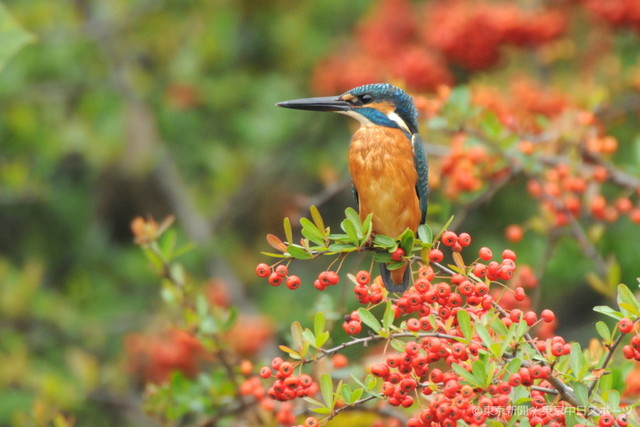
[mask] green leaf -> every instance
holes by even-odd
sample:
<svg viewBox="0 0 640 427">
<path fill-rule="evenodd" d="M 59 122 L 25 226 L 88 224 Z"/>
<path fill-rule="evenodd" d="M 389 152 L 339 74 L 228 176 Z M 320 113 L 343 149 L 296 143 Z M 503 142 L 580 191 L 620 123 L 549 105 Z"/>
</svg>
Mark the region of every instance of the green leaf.
<svg viewBox="0 0 640 427">
<path fill-rule="evenodd" d="M 285 234 L 286 239 L 289 244 L 293 243 L 293 235 L 290 221 L 288 217 L 283 218 L 283 226 Z"/>
<path fill-rule="evenodd" d="M 312 259 L 314 257 L 303 249 L 299 247 L 293 245 L 289 245 L 287 248 L 287 253 L 292 257 L 297 259 L 304 260 Z"/>
<path fill-rule="evenodd" d="M 404 342 L 399 340 L 392 340 L 390 343 L 392 348 L 397 351 L 401 353 L 405 351 L 405 348 L 406 346 Z"/>
<path fill-rule="evenodd" d="M 357 247 L 351 244 L 343 243 L 334 243 L 329 246 L 328 249 L 331 252 L 351 252 L 357 250 Z"/>
<path fill-rule="evenodd" d="M 320 408 L 322 408 L 326 409 L 328 408 L 324 408 L 324 404 L 321 402 L 313 398 L 309 397 L 304 397 L 303 399 L 307 402 Z M 324 413 L 328 413 L 331 411 L 326 411 L 328 412 L 324 412 Z M 316 411 L 316 412 L 321 413 L 323 412 L 320 412 Z M 315 409 L 311 409 L 314 410 L 315 412 Z"/>
<path fill-rule="evenodd" d="M 382 327 L 378 320 L 376 318 L 371 312 L 364 308 L 359 308 L 358 311 L 361 321 L 364 323 L 376 332 L 381 331 Z"/>
<path fill-rule="evenodd" d="M 467 381 L 471 386 L 478 387 L 482 387 L 482 382 L 476 376 L 469 372 L 460 365 L 454 362 L 451 366 L 455 373 Z"/>
<path fill-rule="evenodd" d="M 355 245 L 358 245 L 360 240 L 355 225 L 348 219 L 346 219 L 341 222 L 341 227 L 343 231 L 347 234 L 349 241 Z"/>
<path fill-rule="evenodd" d="M 473 362 L 472 367 L 472 373 L 475 378 L 480 382 L 479 386 L 484 386 L 490 384 L 492 377 L 492 373 L 487 368 L 487 354 L 481 354 L 479 359 Z"/>
<path fill-rule="evenodd" d="M 363 234 L 362 233 L 362 224 L 359 215 L 354 209 L 349 207 L 345 211 L 346 216 L 349 221 L 353 224 L 355 230 L 358 237 L 358 238 L 362 238 Z"/>
<path fill-rule="evenodd" d="M 374 390 L 380 381 L 379 381 L 378 377 L 373 376 L 372 374 L 368 374 L 365 378 L 365 384 L 360 384 L 367 390 Z"/>
<path fill-rule="evenodd" d="M 617 311 L 610 307 L 606 306 L 597 306 L 592 309 L 597 312 L 605 315 L 614 319 L 619 320 L 626 316 L 623 315 L 623 314 L 618 311 Z"/>
<path fill-rule="evenodd" d="M 491 347 L 493 343 L 493 341 L 490 335 L 486 329 L 481 323 L 477 322 L 476 325 L 476 331 L 481 339 L 483 343 L 487 348 L 491 350 Z M 493 355 L 499 358 L 503 355 L 500 354 L 495 354 Z"/>
<path fill-rule="evenodd" d="M 322 217 L 319 211 L 316 206 L 312 205 L 310 208 L 310 212 L 313 220 L 318 230 L 320 230 L 323 235 L 325 235 L 326 231 L 325 233 L 326 228 Z"/>
<path fill-rule="evenodd" d="M 352 395 L 352 391 L 351 387 L 347 384 L 343 382 L 338 389 L 339 393 L 344 399 L 344 401 L 350 403 L 351 401 Z"/>
<path fill-rule="evenodd" d="M 388 249 L 393 248 L 397 246 L 396 240 L 388 236 L 382 235 L 375 235 L 373 242 L 375 246 L 382 247 Z"/>
<path fill-rule="evenodd" d="M 310 330 L 306 329 L 302 332 L 302 336 L 305 342 L 309 343 L 315 347 L 315 348 L 319 348 L 318 347 L 316 343 L 317 339 L 314 333 Z"/>
<path fill-rule="evenodd" d="M 619 409 L 620 405 L 620 393 L 616 390 L 608 390 L 607 392 L 603 393 L 603 397 L 607 400 L 609 404 L 608 407 L 613 410 L 615 410 Z"/>
<path fill-rule="evenodd" d="M 412 252 L 414 244 L 415 237 L 413 231 L 409 229 L 406 229 L 402 234 L 399 239 L 401 242 L 401 246 L 407 255 L 408 255 Z"/>
<path fill-rule="evenodd" d="M 359 400 L 362 396 L 364 391 L 364 389 L 360 388 L 356 388 L 358 389 L 353 390 L 351 398 L 352 399 L 348 402 L 351 404 L 352 404 Z"/>
<path fill-rule="evenodd" d="M 323 313 L 321 312 L 317 312 L 314 317 L 314 332 L 316 336 L 321 334 L 325 329 L 326 324 L 326 320 Z"/>
<path fill-rule="evenodd" d="M 464 337 L 468 340 L 472 339 L 473 333 L 469 314 L 466 310 L 462 309 L 457 312 L 457 318 L 460 329 Z"/>
<path fill-rule="evenodd" d="M 387 301 L 385 304 L 385 310 L 383 316 L 383 320 L 382 318 L 384 328 L 388 330 L 392 326 L 395 319 L 395 313 L 392 307 L 391 301 Z"/>
<path fill-rule="evenodd" d="M 431 244 L 433 241 L 433 232 L 431 228 L 426 224 L 421 224 L 418 228 L 418 237 L 420 241 L 426 244 Z"/>
<path fill-rule="evenodd" d="M 509 363 L 505 366 L 505 370 L 511 374 L 518 372 L 521 366 L 522 362 L 522 360 L 518 358 L 514 358 L 509 361 Z"/>
<path fill-rule="evenodd" d="M 506 351 L 507 351 L 511 344 L 511 340 L 513 339 L 518 325 L 517 323 L 512 323 L 514 324 L 511 324 L 506 335 L 502 341 L 500 349 L 500 355 L 504 355 Z"/>
<path fill-rule="evenodd" d="M 18 22 L 4 5 L 0 2 L 0 71 L 2 71 L 10 59 L 21 49 L 26 45 L 33 42 L 35 38 L 32 34 L 24 30 Z"/>
<path fill-rule="evenodd" d="M 579 343 L 571 343 L 571 351 L 569 355 L 570 359 L 570 365 L 573 372 L 573 376 L 579 381 L 582 380 L 582 372 L 585 362 L 583 354 Z"/>
<path fill-rule="evenodd" d="M 618 301 L 623 302 L 625 302 L 632 305 L 638 305 L 638 302 L 636 298 L 629 288 L 625 285 L 623 284 L 619 284 L 617 288 L 618 294 Z"/>
<path fill-rule="evenodd" d="M 579 403 L 583 406 L 588 407 L 589 403 L 588 389 L 587 389 L 586 385 L 580 382 L 577 382 L 573 384 L 574 389 L 574 393 Z"/>
<path fill-rule="evenodd" d="M 396 270 L 406 265 L 406 262 L 404 261 L 398 261 L 396 262 L 391 262 L 387 263 L 387 268 L 390 270 Z"/>
<path fill-rule="evenodd" d="M 320 388 L 322 397 L 325 404 L 328 408 L 333 409 L 333 398 L 334 392 L 333 387 L 333 383 L 332 379 L 330 375 L 325 373 L 321 375 L 320 380 Z"/>
<path fill-rule="evenodd" d="M 302 227 L 301 232 L 303 236 L 307 238 L 311 241 L 319 245 L 324 245 L 324 235 L 315 225 L 315 224 L 308 219 L 303 217 L 299 219 Z"/>
<path fill-rule="evenodd" d="M 604 341 L 610 341 L 611 339 L 611 333 L 606 323 L 602 321 L 597 321 L 595 326 L 597 331 Z"/>
<path fill-rule="evenodd" d="M 489 139 L 496 141 L 501 139 L 504 135 L 504 127 L 496 114 L 492 111 L 487 111 L 484 115 L 480 123 L 482 130 Z"/>
<path fill-rule="evenodd" d="M 373 213 L 370 213 L 365 219 L 362 224 L 362 229 L 364 236 L 363 236 L 366 240 L 370 237 L 372 230 L 372 223 Z"/>
<path fill-rule="evenodd" d="M 619 284 L 617 289 L 618 293 L 617 298 L 618 303 L 622 308 L 621 304 L 623 303 L 627 304 L 632 307 L 629 311 L 633 313 L 637 313 L 640 312 L 640 304 L 635 296 L 627 286 L 623 284 Z"/>
<path fill-rule="evenodd" d="M 622 311 L 622 313 L 628 317 L 640 317 L 640 312 L 634 305 L 624 302 L 620 302 L 619 304 L 620 308 Z"/>
<path fill-rule="evenodd" d="M 284 352 L 288 354 L 291 358 L 298 359 L 302 358 L 301 357 L 299 353 L 295 350 L 287 346 L 283 345 L 279 345 L 279 349 Z"/>
<path fill-rule="evenodd" d="M 315 342 L 316 348 L 320 348 L 327 342 L 330 337 L 330 335 L 328 331 L 324 331 L 316 336 L 316 340 Z"/>
<path fill-rule="evenodd" d="M 374 252 L 373 256 L 373 260 L 377 262 L 384 263 L 389 263 L 391 260 L 391 254 L 387 252 Z"/>
</svg>

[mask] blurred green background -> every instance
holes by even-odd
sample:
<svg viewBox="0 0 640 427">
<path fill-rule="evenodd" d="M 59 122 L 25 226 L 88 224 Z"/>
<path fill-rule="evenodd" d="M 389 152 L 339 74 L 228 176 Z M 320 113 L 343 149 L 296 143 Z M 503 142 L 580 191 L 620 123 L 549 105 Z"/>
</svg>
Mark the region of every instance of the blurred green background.
<svg viewBox="0 0 640 427">
<path fill-rule="evenodd" d="M 74 415 L 80 425 L 142 425 L 152 422 L 141 413 L 141 386 L 127 373 L 122 340 L 130 332 L 160 329 L 168 324 L 155 277 L 132 240 L 130 222 L 137 215 L 161 218 L 175 213 L 182 240 L 194 242 L 197 248 L 183 259 L 192 275 L 202 278 L 219 277 L 240 310 L 268 314 L 284 332 L 291 320 L 308 318 L 319 296 L 308 290 L 295 293 L 272 292 L 254 275 L 254 264 L 263 261 L 264 233 L 281 233 L 281 217 L 306 215 L 308 206 L 315 203 L 334 227 L 346 206 L 353 205 L 346 164 L 347 144 L 351 129 L 344 119 L 275 109 L 276 101 L 313 95 L 310 83 L 314 69 L 322 58 L 348 44 L 356 26 L 376 3 L 363 0 L 294 1 L 290 0 L 11 0 L 2 2 L 32 38 L 0 71 L 0 425 L 33 425 L 60 410 Z M 583 280 L 590 262 L 570 240 L 557 248 L 543 279 L 544 304 L 556 309 L 561 319 L 581 318 L 583 324 L 567 323 L 563 330 L 569 338 L 587 338 L 576 329 L 587 324 L 590 308 L 603 300 Z M 522 202 L 523 182 L 516 182 L 467 217 L 460 227 L 488 246 L 507 247 L 502 235 L 505 225 L 526 221 L 536 202 Z M 633 284 L 637 275 L 638 227 L 625 219 L 613 225 L 599 245 L 605 256 L 616 255 L 622 268 L 621 280 Z M 636 174 L 639 155 L 637 106 L 606 121 L 607 131 L 628 142 L 617 159 Z M 581 96 L 585 109 L 629 99 L 628 87 L 615 87 L 605 62 L 589 75 L 591 93 Z M 626 30 L 611 40 L 611 54 L 619 70 L 638 66 L 638 34 Z M 580 61 L 571 57 L 537 73 L 576 93 L 575 74 Z M 531 235 L 515 247 L 525 263 L 541 263 L 548 235 Z M 531 73 L 530 60 L 516 55 L 512 65 L 476 76 L 479 81 L 498 83 L 509 73 Z M 457 208 L 436 194 L 434 224 L 442 224 Z M 576 47 L 588 46 L 585 33 L 578 24 L 570 29 Z M 457 73 L 457 82 L 470 82 L 474 74 Z M 307 278 L 327 267 L 319 265 Z"/>
</svg>

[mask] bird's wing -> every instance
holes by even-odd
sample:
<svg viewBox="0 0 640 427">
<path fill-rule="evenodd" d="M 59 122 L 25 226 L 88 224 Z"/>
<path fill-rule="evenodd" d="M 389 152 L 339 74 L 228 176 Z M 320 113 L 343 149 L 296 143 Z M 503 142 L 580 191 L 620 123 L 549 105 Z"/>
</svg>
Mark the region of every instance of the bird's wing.
<svg viewBox="0 0 640 427">
<path fill-rule="evenodd" d="M 428 204 L 428 163 L 422 139 L 416 132 L 411 137 L 414 155 L 414 162 L 418 176 L 418 181 L 416 186 L 416 190 L 419 200 L 422 217 L 421 222 L 424 223 L 426 216 Z"/>
</svg>

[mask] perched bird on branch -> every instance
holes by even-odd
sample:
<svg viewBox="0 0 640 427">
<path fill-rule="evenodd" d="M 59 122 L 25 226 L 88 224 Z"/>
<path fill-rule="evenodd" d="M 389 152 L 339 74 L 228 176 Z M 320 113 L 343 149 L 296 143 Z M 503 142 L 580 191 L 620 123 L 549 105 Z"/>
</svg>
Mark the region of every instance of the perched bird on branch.
<svg viewBox="0 0 640 427">
<path fill-rule="evenodd" d="M 352 137 L 349 152 L 349 167 L 361 221 L 373 212 L 372 227 L 374 233 L 393 237 L 397 237 L 407 229 L 416 232 L 419 225 L 424 222 L 427 210 L 428 182 L 428 166 L 422 140 L 418 134 L 417 112 L 412 99 L 405 91 L 389 84 L 380 83 L 356 87 L 338 96 L 299 99 L 277 103 L 279 107 L 307 110 L 336 112 L 350 116 L 358 120 L 361 126 Z M 386 288 L 391 292 L 402 292 L 407 288 L 411 274 L 407 263 L 391 271 L 386 264 L 381 263 L 381 275 Z"/>
</svg>

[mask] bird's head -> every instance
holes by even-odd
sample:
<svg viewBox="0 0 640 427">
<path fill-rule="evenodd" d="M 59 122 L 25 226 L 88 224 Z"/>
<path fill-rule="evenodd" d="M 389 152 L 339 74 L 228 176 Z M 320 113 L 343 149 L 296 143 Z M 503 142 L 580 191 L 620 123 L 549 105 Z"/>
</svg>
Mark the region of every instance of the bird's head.
<svg viewBox="0 0 640 427">
<path fill-rule="evenodd" d="M 374 125 L 398 128 L 410 134 L 417 133 L 417 112 L 411 96 L 401 89 L 386 83 L 379 83 L 360 86 L 352 89 L 338 96 L 323 97 L 299 99 L 281 102 L 275 105 L 286 108 L 321 111 L 332 111 L 351 116 L 357 119 L 364 125 Z"/>
</svg>

